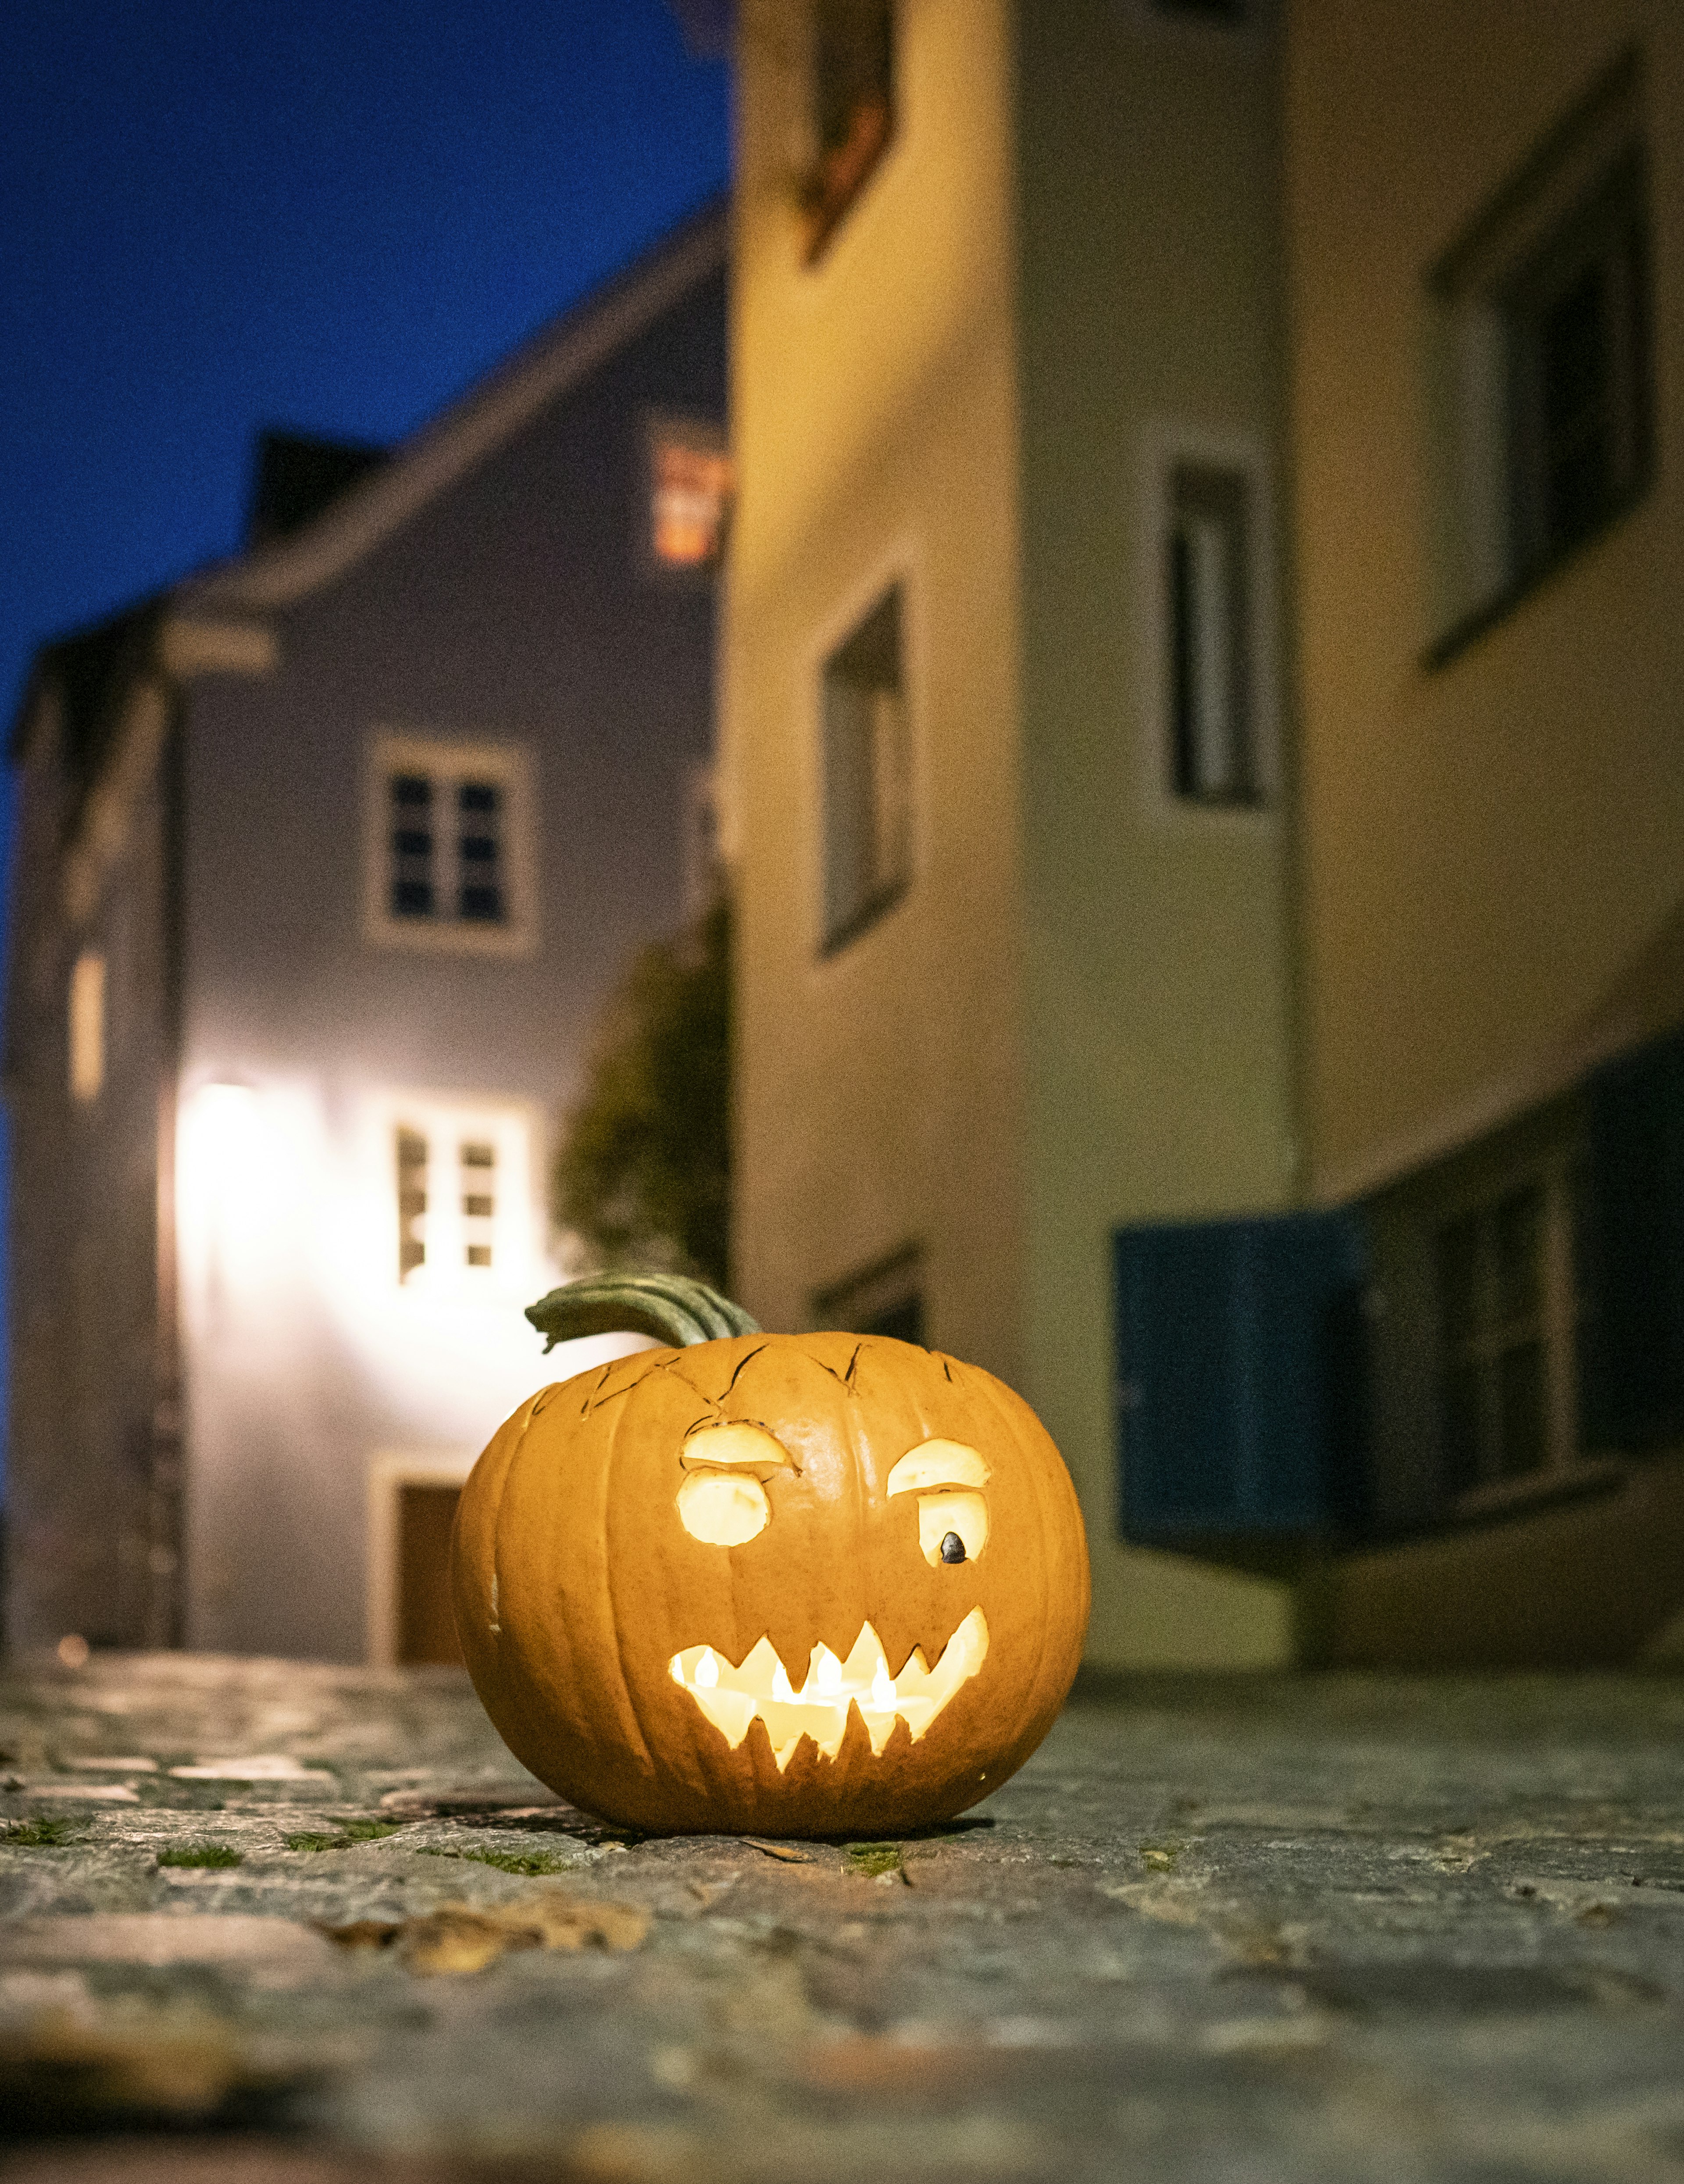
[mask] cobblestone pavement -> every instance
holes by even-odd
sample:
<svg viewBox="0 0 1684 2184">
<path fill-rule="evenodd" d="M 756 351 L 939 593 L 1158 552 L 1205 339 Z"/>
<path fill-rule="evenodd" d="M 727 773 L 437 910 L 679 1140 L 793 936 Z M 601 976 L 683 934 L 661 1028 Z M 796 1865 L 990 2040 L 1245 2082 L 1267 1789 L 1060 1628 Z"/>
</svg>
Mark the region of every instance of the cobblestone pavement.
<svg viewBox="0 0 1684 2184">
<path fill-rule="evenodd" d="M 1684 1684 L 1657 1679 L 1243 1679 L 1140 1685 L 1072 1705 L 1035 1760 L 974 1815 L 943 1831 L 891 1845 L 760 1845 L 734 1838 L 636 1839 L 554 1802 L 504 1752 L 460 1676 L 188 1657 L 96 1658 L 81 1669 L 15 1668 L 0 1687 L 0 2184 L 440 2184 L 527 2177 L 625 2184 L 842 2184 L 842 2180 L 1220 2180 L 1456 2184 L 1684 2178 Z"/>
</svg>

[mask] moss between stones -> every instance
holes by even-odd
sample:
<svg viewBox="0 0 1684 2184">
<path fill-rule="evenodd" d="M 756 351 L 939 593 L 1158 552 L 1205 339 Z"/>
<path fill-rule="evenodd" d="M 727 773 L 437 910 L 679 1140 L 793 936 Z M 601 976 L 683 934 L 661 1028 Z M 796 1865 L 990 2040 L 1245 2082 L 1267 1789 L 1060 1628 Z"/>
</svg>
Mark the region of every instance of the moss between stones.
<svg viewBox="0 0 1684 2184">
<path fill-rule="evenodd" d="M 10 1847 L 38 1848 L 63 1847 L 79 1840 L 74 1820 L 65 1816 L 44 1816 L 8 1824 L 0 1831 L 0 1841 Z"/>
<path fill-rule="evenodd" d="M 875 1877 L 896 1871 L 902 1867 L 902 1853 L 898 1845 L 892 1843 L 864 1843 L 850 1845 L 848 1854 L 856 1872 L 869 1877 Z"/>
<path fill-rule="evenodd" d="M 314 1853 L 348 1848 L 361 1843 L 384 1839 L 397 1832 L 401 1823 L 351 1819 L 341 1824 L 331 1832 L 303 1832 L 287 1836 L 285 1845 L 289 1851 Z"/>
<path fill-rule="evenodd" d="M 164 1850 L 158 1854 L 157 1865 L 161 1868 L 229 1869 L 243 1864 L 243 1853 L 225 1844 L 202 1843 Z"/>
<path fill-rule="evenodd" d="M 480 1863 L 503 1871 L 527 1877 L 554 1875 L 576 1869 L 581 1863 L 578 1859 L 549 1853 L 520 1854 L 497 1852 L 424 1847 L 420 1854 Z"/>
</svg>

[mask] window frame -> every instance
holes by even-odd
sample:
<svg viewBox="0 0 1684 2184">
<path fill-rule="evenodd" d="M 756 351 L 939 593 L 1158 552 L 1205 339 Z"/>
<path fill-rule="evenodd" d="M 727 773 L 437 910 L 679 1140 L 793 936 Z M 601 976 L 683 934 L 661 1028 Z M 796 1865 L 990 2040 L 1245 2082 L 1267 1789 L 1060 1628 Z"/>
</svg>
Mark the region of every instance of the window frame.
<svg viewBox="0 0 1684 2184">
<path fill-rule="evenodd" d="M 525 1295 L 543 1271 L 535 1180 L 542 1173 L 538 1117 L 529 1101 L 417 1089 L 383 1093 L 370 1100 L 364 1123 L 364 1196 L 374 1221 L 365 1263 L 378 1268 L 384 1287 L 405 1300 L 457 1305 L 484 1300 L 502 1309 L 507 1298 Z M 489 1141 L 496 1150 L 493 1212 L 488 1217 L 469 1215 L 458 1202 L 449 1206 L 446 1236 L 461 1247 L 462 1257 L 424 1259 L 406 1272 L 402 1265 L 407 1218 L 401 1192 L 398 1143 L 406 1131 L 426 1144 L 425 1189 L 431 1200 L 436 1193 L 436 1148 L 442 1144 L 456 1148 L 448 1188 L 459 1201 L 465 1194 L 462 1145 Z M 490 1264 L 471 1265 L 465 1256 L 470 1245 L 485 1245 L 487 1233 L 468 1223 L 489 1219 Z"/>
<path fill-rule="evenodd" d="M 1214 433 L 1171 421 L 1150 424 L 1144 433 L 1136 588 L 1142 714 L 1140 739 L 1142 800 L 1148 815 L 1158 825 L 1275 832 L 1281 797 L 1278 594 L 1273 465 L 1262 440 L 1252 435 Z M 1255 793 L 1246 800 L 1184 794 L 1176 788 L 1175 675 L 1168 575 L 1176 475 L 1184 471 L 1231 474 L 1243 481 L 1246 501 L 1245 599 L 1248 624 L 1250 772 Z"/>
<path fill-rule="evenodd" d="M 1495 1165 L 1440 1197 L 1427 1217 L 1432 1262 L 1437 1425 L 1444 1507 L 1456 1516 L 1475 1515 L 1548 1497 L 1585 1476 L 1587 1460 L 1580 1428 L 1580 1347 L 1585 1310 L 1581 1242 L 1575 1247 L 1581 1192 L 1577 1142 L 1563 1135 L 1545 1148 Z M 1503 1359 L 1531 1341 L 1542 1347 L 1545 1461 L 1529 1470 L 1480 1477 L 1461 1486 L 1453 1479 L 1448 1382 L 1455 1364 L 1470 1365 L 1481 1375 L 1481 1449 L 1487 1448 L 1493 1392 L 1499 1401 Z M 1541 1195 L 1540 1290 L 1531 1311 L 1502 1318 L 1493 1292 L 1500 1280 L 1492 1262 L 1491 1230 L 1504 1209 L 1531 1190 Z M 1442 1268 L 1444 1241 L 1453 1230 L 1472 1225 L 1478 1247 L 1476 1324 L 1453 1349 L 1447 1329 Z"/>
<path fill-rule="evenodd" d="M 1530 153 L 1426 273 L 1424 287 L 1426 389 L 1429 437 L 1433 634 L 1421 654 L 1426 671 L 1440 669 L 1613 529 L 1645 498 L 1655 477 L 1653 232 L 1641 58 L 1634 48 L 1623 53 Z M 1619 261 L 1629 313 L 1621 332 L 1607 344 L 1618 387 L 1620 435 L 1631 443 L 1626 469 L 1590 521 L 1556 538 L 1536 523 L 1542 449 L 1536 393 L 1526 400 L 1525 358 L 1536 353 L 1540 320 L 1576 270 Z"/>
<path fill-rule="evenodd" d="M 525 745 L 511 742 L 459 740 L 379 729 L 368 743 L 364 801 L 364 939 L 370 945 L 439 953 L 512 958 L 531 955 L 537 946 L 535 822 L 531 755 Z M 448 794 L 470 778 L 493 781 L 507 799 L 501 837 L 508 915 L 502 921 L 481 922 L 458 915 L 402 917 L 391 910 L 390 786 L 394 777 L 406 773 L 425 774 L 437 793 L 442 783 Z"/>
<path fill-rule="evenodd" d="M 885 924 L 912 894 L 921 864 L 922 790 L 920 678 L 916 671 L 921 651 L 914 582 L 909 557 L 901 554 L 885 560 L 869 580 L 854 588 L 842 610 L 832 617 L 812 651 L 808 672 L 813 853 L 810 891 L 814 918 L 813 955 L 821 965 L 850 956 L 857 942 Z M 901 866 L 894 880 L 858 906 L 853 916 L 833 924 L 831 916 L 830 690 L 833 662 L 857 638 L 892 594 L 898 594 L 898 650 L 903 753 Z"/>
<path fill-rule="evenodd" d="M 854 154 L 859 170 L 848 174 L 848 139 L 828 146 L 821 140 L 819 73 L 819 13 L 827 0 L 807 0 L 803 23 L 804 39 L 801 70 L 803 157 L 800 161 L 798 194 L 802 230 L 802 263 L 810 271 L 824 264 L 836 240 L 901 137 L 903 130 L 902 43 L 903 28 L 899 0 L 882 0 L 886 20 L 887 65 L 881 132 L 874 143 L 867 140 Z M 866 112 L 870 101 L 855 104 L 853 119 Z"/>
</svg>

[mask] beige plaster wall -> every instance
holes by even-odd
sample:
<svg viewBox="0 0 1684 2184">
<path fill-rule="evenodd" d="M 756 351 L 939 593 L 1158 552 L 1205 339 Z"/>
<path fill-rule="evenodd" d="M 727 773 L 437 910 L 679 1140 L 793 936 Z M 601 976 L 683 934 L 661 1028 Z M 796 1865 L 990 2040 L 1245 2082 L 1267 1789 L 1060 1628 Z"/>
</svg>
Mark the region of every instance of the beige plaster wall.
<svg viewBox="0 0 1684 2184">
<path fill-rule="evenodd" d="M 1428 0 L 1404 11 L 1296 0 L 1287 90 L 1298 568 L 1300 582 L 1312 1143 L 1317 1189 L 1330 1196 L 1385 1176 L 1499 1116 L 1534 1079 L 1545 1056 L 1599 1008 L 1684 896 L 1684 747 L 1678 695 L 1684 684 L 1684 14 L 1667 0 Z M 1648 497 L 1443 667 L 1422 664 L 1435 628 L 1431 428 L 1426 397 L 1427 270 L 1620 50 L 1635 42 L 1644 55 L 1652 219 L 1657 459 Z"/>
<path fill-rule="evenodd" d="M 1021 889 L 1018 848 L 1015 407 L 1011 320 L 1008 34 L 1001 0 L 904 0 L 900 20 L 897 137 L 817 267 L 802 265 L 794 192 L 801 81 L 788 8 L 750 3 L 742 11 L 732 401 L 740 487 L 725 604 L 721 734 L 727 853 L 734 859 L 739 907 L 736 1257 L 742 1300 L 769 1326 L 809 1324 L 814 1293 L 909 1242 L 925 1247 L 929 1339 L 1015 1380 L 1020 1377 Z M 914 878 L 898 907 L 833 959 L 820 959 L 819 669 L 825 655 L 894 574 L 903 579 L 915 767 Z"/>
<path fill-rule="evenodd" d="M 1063 0 L 1019 8 L 1020 173 L 1028 1208 L 1025 1387 L 1075 1471 L 1087 1519 L 1096 1586 L 1089 1658 L 1126 1665 L 1264 1665 L 1291 1653 L 1291 1603 L 1284 1586 L 1118 1543 L 1110 1235 L 1120 1223 L 1267 1211 L 1292 1202 L 1296 1165 L 1286 855 L 1291 762 L 1276 456 L 1283 399 L 1276 58 L 1269 44 L 1107 0 Z M 1161 653 L 1163 572 L 1148 492 L 1158 452 L 1169 443 L 1259 457 L 1272 671 L 1264 668 L 1279 749 L 1274 809 L 1263 816 L 1178 807 L 1169 794 Z"/>
</svg>

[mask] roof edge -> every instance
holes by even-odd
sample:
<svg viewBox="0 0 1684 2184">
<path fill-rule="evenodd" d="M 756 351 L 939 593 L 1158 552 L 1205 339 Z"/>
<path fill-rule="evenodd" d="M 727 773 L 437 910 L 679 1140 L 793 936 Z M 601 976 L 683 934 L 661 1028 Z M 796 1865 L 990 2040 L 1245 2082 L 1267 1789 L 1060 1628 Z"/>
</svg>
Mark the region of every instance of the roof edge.
<svg viewBox="0 0 1684 2184">
<path fill-rule="evenodd" d="M 174 604 L 190 612 L 208 608 L 264 611 L 288 607 L 347 571 L 437 494 L 494 451 L 553 397 L 575 383 L 726 261 L 730 230 L 730 196 L 721 192 L 627 268 L 565 311 L 395 450 L 389 464 L 350 490 L 302 532 L 188 578 L 174 589 Z"/>
</svg>

